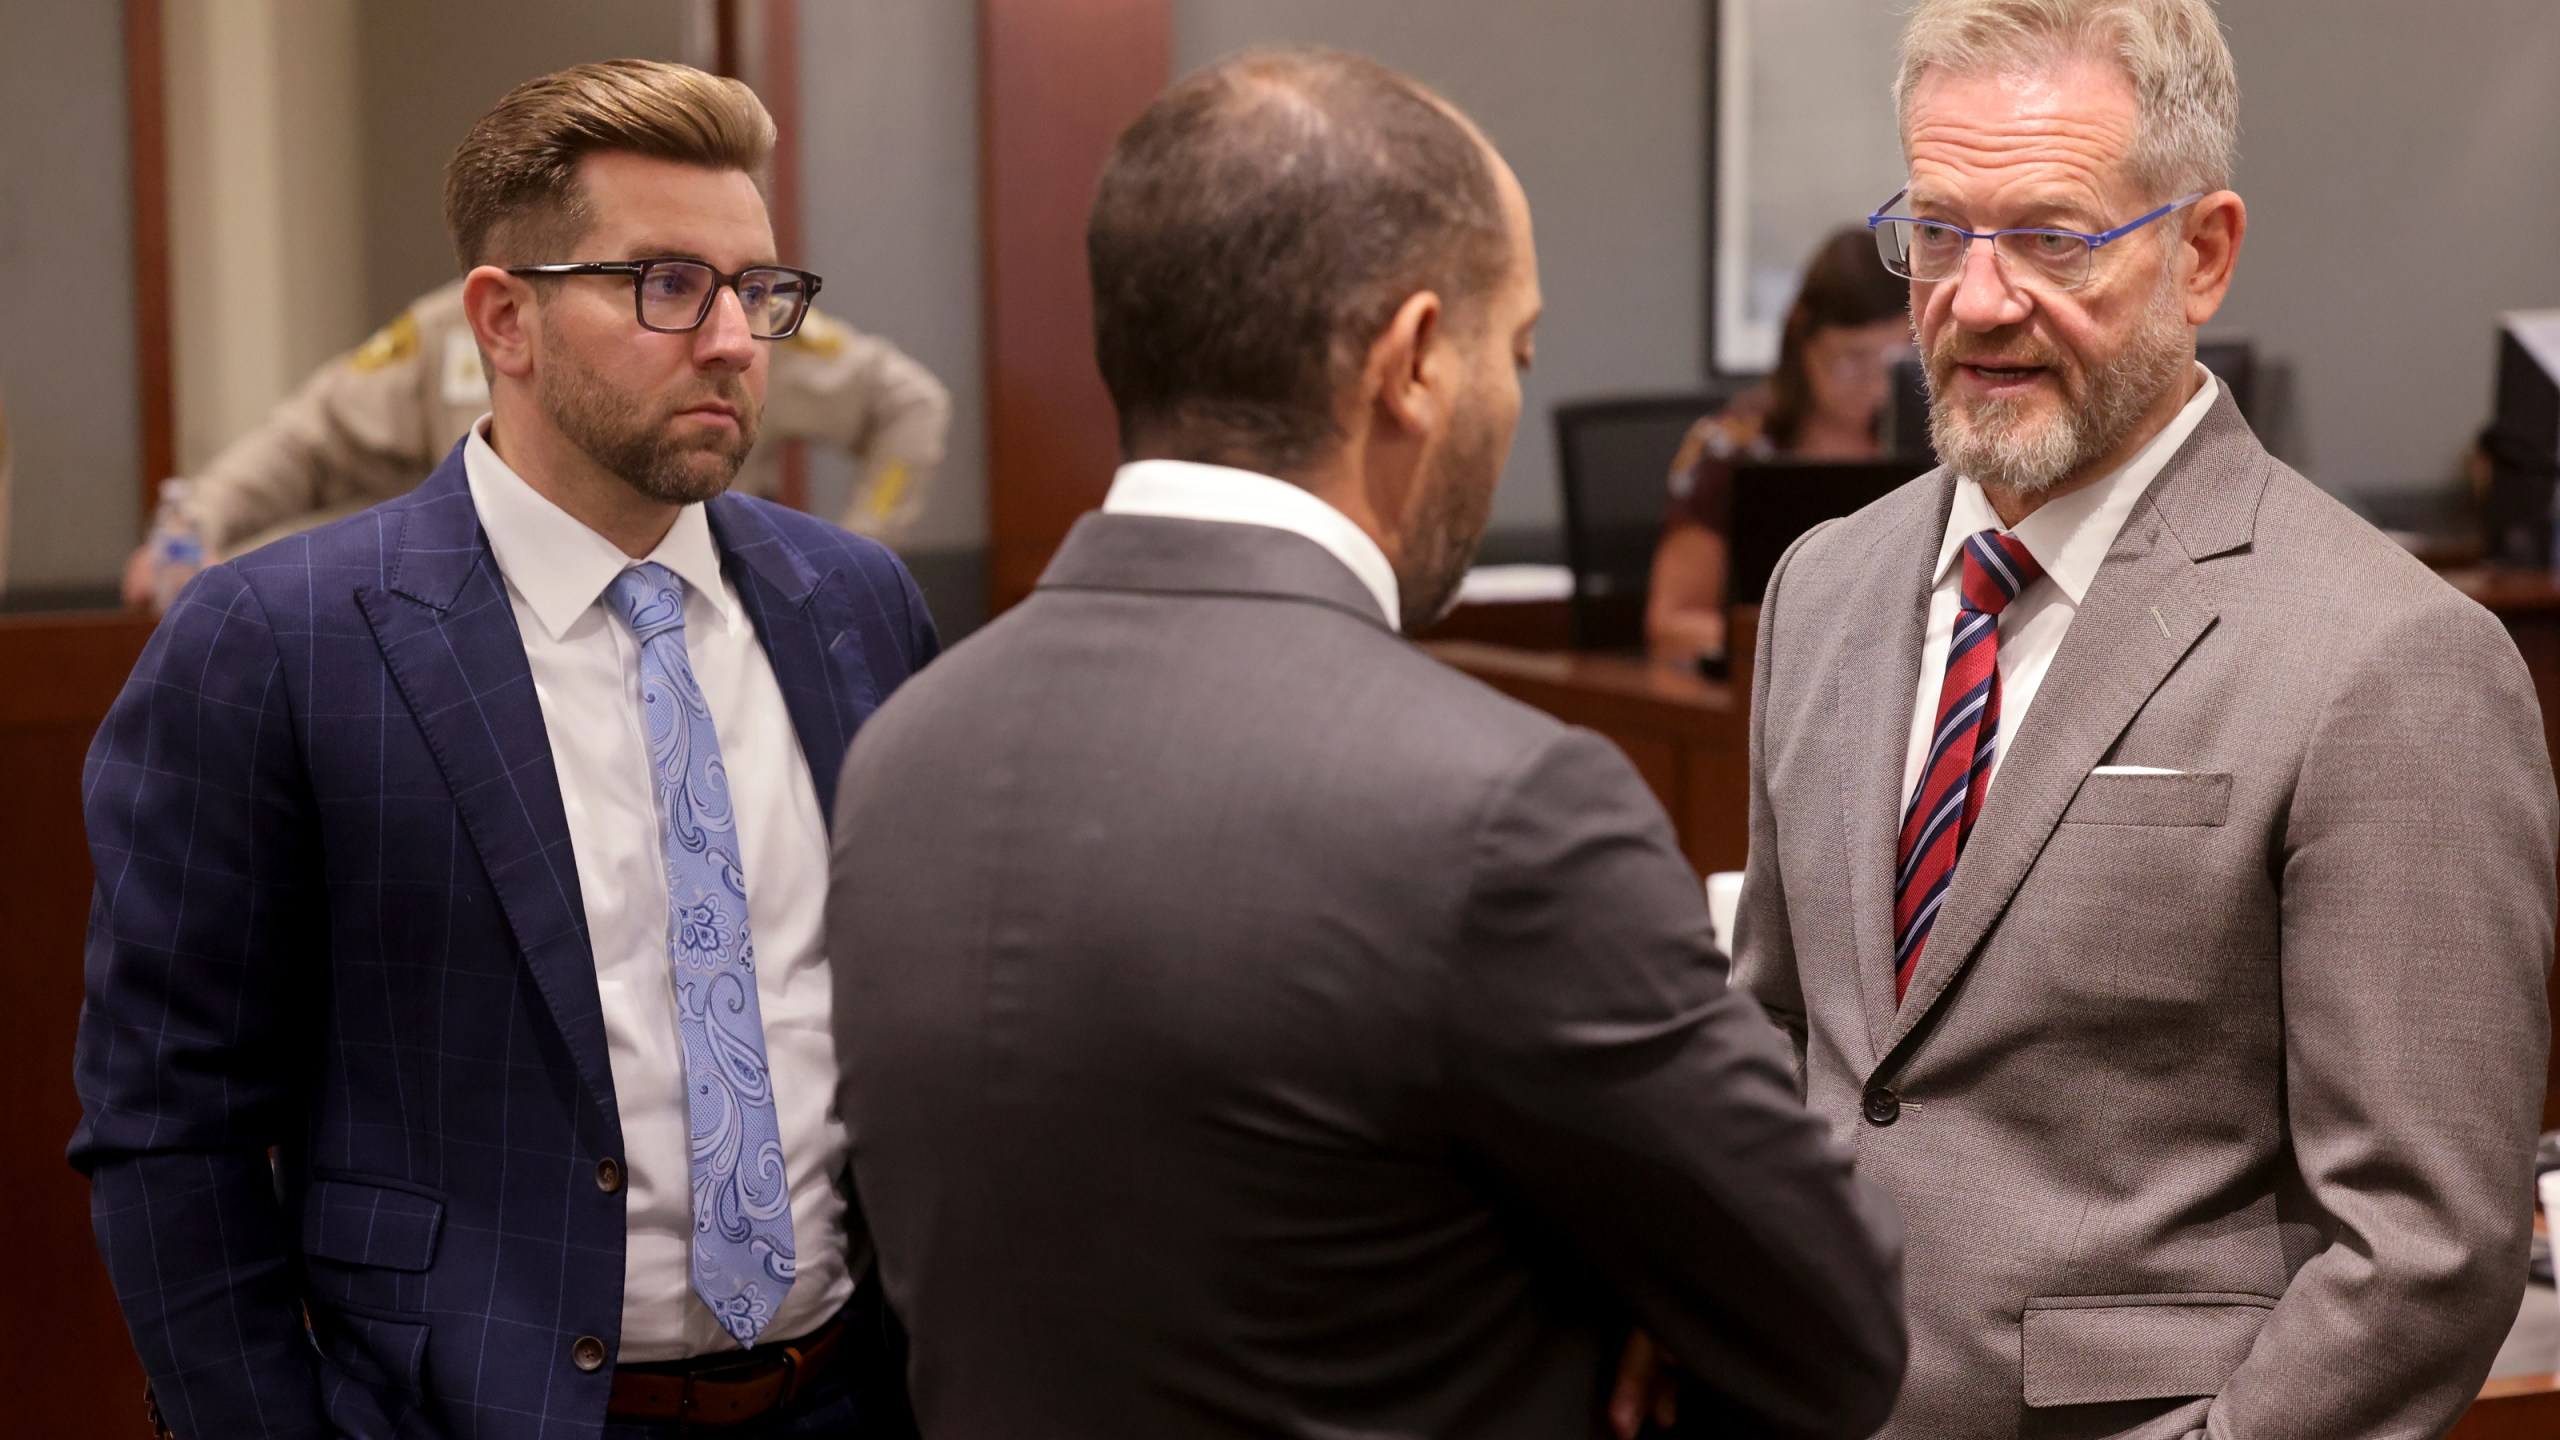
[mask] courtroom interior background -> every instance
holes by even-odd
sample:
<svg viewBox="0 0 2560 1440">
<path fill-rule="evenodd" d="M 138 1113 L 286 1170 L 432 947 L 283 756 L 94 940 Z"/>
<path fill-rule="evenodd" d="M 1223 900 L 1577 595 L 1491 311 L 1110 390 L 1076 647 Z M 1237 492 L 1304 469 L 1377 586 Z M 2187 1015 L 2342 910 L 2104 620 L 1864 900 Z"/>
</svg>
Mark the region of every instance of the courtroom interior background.
<svg viewBox="0 0 2560 1440">
<path fill-rule="evenodd" d="M 1566 398 L 1690 388 L 1715 360 L 1748 364 L 1750 297 L 1764 317 L 1801 256 L 1785 251 L 1847 193 L 1881 201 L 1896 167 L 1887 101 L 1892 0 L 1173 0 L 1173 73 L 1263 41 L 1318 41 L 1367 51 L 1442 88 L 1491 130 L 1534 197 L 1549 306 L 1522 430 L 1497 502 L 1488 558 L 1554 558 L 1560 542 L 1549 406 Z M 2450 487 L 2461 450 L 2486 416 L 2496 314 L 2560 301 L 2560 9 L 2543 0 L 2221 0 L 2245 87 L 2241 190 L 2253 208 L 2249 250 L 2219 333 L 2254 339 L 2271 374 L 2270 443 L 2325 486 L 2394 518 Z M 510 83 L 568 62 L 619 54 L 704 59 L 706 0 L 166 0 L 164 45 L 176 450 L 181 470 L 211 454 L 326 357 L 348 347 L 449 271 L 436 176 L 467 122 Z M 108 587 L 143 524 L 122 7 L 0 0 L 0 296 L 0 389 L 16 451 L 10 604 L 61 603 Z M 807 0 L 783 8 L 795 42 L 804 263 L 826 275 L 829 304 L 920 358 L 952 388 L 957 408 L 948 466 L 907 549 L 949 630 L 965 631 L 984 613 L 987 445 L 980 295 L 977 7 L 945 0 Z M 812 499 L 824 510 L 851 482 L 844 462 L 813 456 Z M 1742 193 L 1710 228 L 1719 174 Z"/>
</svg>

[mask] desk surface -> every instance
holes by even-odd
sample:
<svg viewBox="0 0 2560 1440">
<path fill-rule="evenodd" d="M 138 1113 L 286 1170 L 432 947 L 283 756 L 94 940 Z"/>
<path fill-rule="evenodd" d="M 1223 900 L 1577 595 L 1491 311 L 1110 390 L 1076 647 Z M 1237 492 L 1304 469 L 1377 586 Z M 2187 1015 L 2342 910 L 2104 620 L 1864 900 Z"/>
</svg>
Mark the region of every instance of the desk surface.
<svg viewBox="0 0 2560 1440">
<path fill-rule="evenodd" d="M 1573 724 L 1594 730 L 1619 745 L 1671 818 L 1684 855 L 1701 875 L 1741 867 L 1747 847 L 1748 694 L 1732 686 L 1707 682 L 1688 669 L 1652 664 L 1641 657 L 1517 649 L 1471 641 L 1427 641 L 1426 651 L 1513 698 Z"/>
<path fill-rule="evenodd" d="M 2440 572 L 2448 582 L 2504 619 L 2543 618 L 2560 615 L 2560 583 L 2548 572 L 2484 568 L 2466 568 Z"/>
<path fill-rule="evenodd" d="M 1568 687 L 1583 693 L 1661 708 L 1667 713 L 1695 712 L 1728 715 L 1747 707 L 1748 699 L 1729 685 L 1707 681 L 1689 668 L 1653 662 L 1642 656 L 1562 650 L 1530 650 L 1469 640 L 1431 640 L 1423 648 L 1448 663 L 1478 676 L 1500 676 L 1526 683 Z"/>
</svg>

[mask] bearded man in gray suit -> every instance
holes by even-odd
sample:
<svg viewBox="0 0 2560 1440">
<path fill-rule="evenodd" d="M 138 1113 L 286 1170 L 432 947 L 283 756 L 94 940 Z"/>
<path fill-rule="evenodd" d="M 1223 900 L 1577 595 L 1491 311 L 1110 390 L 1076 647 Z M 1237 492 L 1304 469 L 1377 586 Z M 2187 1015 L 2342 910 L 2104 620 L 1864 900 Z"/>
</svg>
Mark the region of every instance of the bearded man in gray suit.
<svg viewBox="0 0 2560 1440">
<path fill-rule="evenodd" d="M 1508 701 L 1417 651 L 1396 633 L 1442 611 L 1476 544 L 1514 427 L 1539 299 L 1526 197 L 1480 133 L 1419 84 L 1350 55 L 1290 50 L 1234 60 L 1174 86 L 1119 140 L 1088 227 L 1100 356 L 1130 460 L 1025 603 L 943 657 L 867 722 L 841 785 L 829 948 L 851 968 L 838 1013 L 857 1188 L 894 1306 L 912 1330 L 915 1409 L 928 1436 L 1593 1436 L 1632 1321 L 1687 1368 L 1681 1420 L 1759 1436 L 1863 1436 L 1888 1409 L 1901 1355 L 1890 1227 L 1796 1095 L 1782 1037 L 1723 978 L 1696 881 L 1633 767 L 1604 741 Z"/>
<path fill-rule="evenodd" d="M 2412 1437 L 2438 1435 L 2466 1408 L 2514 1315 L 2524 1278 L 2554 916 L 2555 795 L 2533 688 L 2498 623 L 2264 450 L 2193 348 L 2231 283 L 2246 212 L 2229 188 L 2238 100 L 2230 54 L 2206 0 L 1923 0 L 1908 22 L 1898 92 L 1910 185 L 1874 221 L 1885 263 L 1909 279 L 1942 469 L 1797 543 L 1772 579 L 1761 615 L 1755 682 L 1752 834 L 1735 975 L 1794 1036 L 1813 1108 L 1843 1130 L 1906 1217 L 1911 1369 L 1886 1435 L 1903 1440 L 2005 1440 L 2015 1436 Z"/>
</svg>

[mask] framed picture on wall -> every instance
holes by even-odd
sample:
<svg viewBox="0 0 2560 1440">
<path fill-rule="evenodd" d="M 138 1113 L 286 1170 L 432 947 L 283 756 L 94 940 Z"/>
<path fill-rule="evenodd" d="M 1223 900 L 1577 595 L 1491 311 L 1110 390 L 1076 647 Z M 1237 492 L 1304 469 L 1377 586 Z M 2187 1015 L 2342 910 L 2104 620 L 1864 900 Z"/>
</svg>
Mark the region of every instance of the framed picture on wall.
<svg viewBox="0 0 2560 1440">
<path fill-rule="evenodd" d="M 1709 125 L 1708 369 L 1718 376 L 1762 374 L 1775 364 L 1780 330 L 1806 260 L 1827 236 L 1844 225 L 1858 225 L 1902 185 L 1902 164 L 1891 88 L 1901 21 L 1897 0 L 1708 0 Z"/>
</svg>

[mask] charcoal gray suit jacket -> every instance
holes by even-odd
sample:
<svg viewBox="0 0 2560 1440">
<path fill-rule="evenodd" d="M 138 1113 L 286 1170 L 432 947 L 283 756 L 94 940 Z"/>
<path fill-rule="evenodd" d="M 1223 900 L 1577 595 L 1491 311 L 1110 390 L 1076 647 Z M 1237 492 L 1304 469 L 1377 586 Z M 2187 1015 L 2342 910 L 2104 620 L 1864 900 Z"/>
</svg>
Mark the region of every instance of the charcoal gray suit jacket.
<svg viewBox="0 0 2560 1440">
<path fill-rule="evenodd" d="M 2540 714 L 2517 649 L 2491 616 L 2262 449 L 2225 394 L 2130 512 L 2004 758 L 1902 1004 L 1893 994 L 1895 840 L 1929 590 L 1955 482 L 1943 469 L 1800 541 L 1770 581 L 1755 677 L 1752 837 L 1734 974 L 1797 1039 L 1815 1110 L 1855 1137 L 1862 1171 L 1889 1189 L 1907 1222 L 1912 1367 L 1888 1437 L 2000 1440 L 2015 1436 L 2414 1437 L 2440 1434 L 2469 1403 L 2517 1311 L 2530 1235 L 2530 1165 L 2544 1084 L 2554 912 L 2555 798 Z M 2180 772 L 2095 774 L 2100 765 Z"/>
<path fill-rule="evenodd" d="M 843 773 L 830 921 L 857 1188 L 894 1306 L 912 1329 L 914 1401 L 929 1437 L 1594 1435 L 1624 1325 L 1640 1319 L 1700 1378 L 1695 1412 L 1740 1434 L 1863 1436 L 1888 1408 L 1902 1352 L 1891 1224 L 1796 1097 L 1786 1047 L 1711 950 L 1700 888 L 1633 767 L 1608 744 L 1494 694 L 1396 637 L 1354 575 L 1309 539 L 1266 527 L 1104 514 L 1081 521 L 1032 598 L 926 670 L 867 723 Z"/>
</svg>

